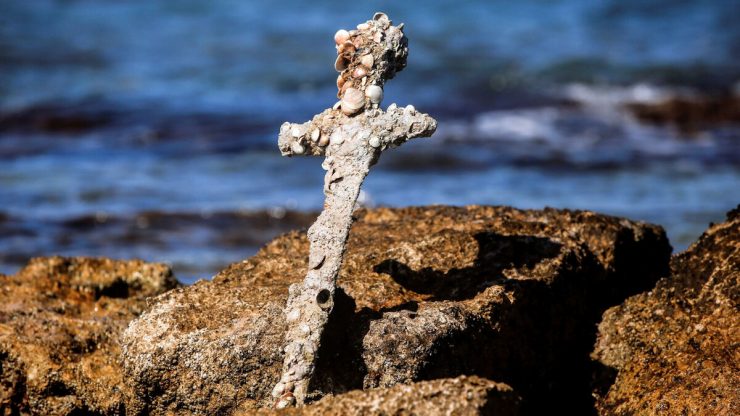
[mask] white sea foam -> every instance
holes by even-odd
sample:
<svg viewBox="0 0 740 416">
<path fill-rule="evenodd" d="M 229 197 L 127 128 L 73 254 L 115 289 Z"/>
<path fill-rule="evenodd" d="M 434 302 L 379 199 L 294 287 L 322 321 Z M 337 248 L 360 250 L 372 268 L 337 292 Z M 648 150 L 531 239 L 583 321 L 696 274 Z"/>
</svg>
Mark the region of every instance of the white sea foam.
<svg viewBox="0 0 740 416">
<path fill-rule="evenodd" d="M 512 150 L 514 146 L 525 146 L 540 157 L 546 157 L 546 153 L 551 152 L 559 157 L 566 154 L 580 161 L 613 159 L 627 164 L 636 154 L 648 157 L 684 156 L 690 159 L 698 149 L 717 152 L 721 150 L 719 133 L 708 131 L 688 136 L 669 125 L 653 125 L 640 122 L 627 107 L 628 103 L 654 104 L 676 97 L 686 97 L 695 93 L 688 89 L 673 89 L 645 84 L 638 84 L 624 87 L 614 86 L 593 86 L 582 84 L 570 84 L 557 91 L 561 96 L 575 104 L 487 111 L 474 116 L 471 120 L 455 120 L 442 122 L 434 140 L 439 143 L 450 142 L 489 143 L 504 153 Z"/>
</svg>

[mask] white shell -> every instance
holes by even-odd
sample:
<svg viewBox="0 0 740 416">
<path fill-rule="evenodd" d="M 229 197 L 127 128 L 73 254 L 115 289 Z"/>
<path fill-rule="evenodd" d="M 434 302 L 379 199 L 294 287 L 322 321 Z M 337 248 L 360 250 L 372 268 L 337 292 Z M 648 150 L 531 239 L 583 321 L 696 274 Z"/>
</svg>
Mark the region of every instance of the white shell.
<svg viewBox="0 0 740 416">
<path fill-rule="evenodd" d="M 384 13 L 380 12 L 374 13 L 373 20 L 378 21 L 385 20 L 389 20 L 388 16 Z"/>
<path fill-rule="evenodd" d="M 275 409 L 283 409 L 294 405 L 296 401 L 295 397 L 293 395 L 289 395 L 287 396 L 279 399 L 277 403 L 275 405 Z"/>
<path fill-rule="evenodd" d="M 374 62 L 374 58 L 372 54 L 366 54 L 361 57 L 360 60 L 361 65 L 369 69 L 373 67 Z"/>
<path fill-rule="evenodd" d="M 335 42 L 338 46 L 342 44 L 350 39 L 350 35 L 348 31 L 342 29 L 337 31 L 334 37 Z"/>
<path fill-rule="evenodd" d="M 333 106 L 332 108 L 333 110 L 337 110 L 339 109 L 341 105 L 341 101 L 337 101 Z"/>
<path fill-rule="evenodd" d="M 319 139 L 321 135 L 321 131 L 318 129 L 316 129 L 311 132 L 311 140 L 314 142 L 318 142 Z"/>
<path fill-rule="evenodd" d="M 313 269 L 311 270 L 317 269 L 322 265 L 325 259 L 325 255 L 324 254 L 320 252 L 315 252 L 317 253 L 312 252 L 309 256 L 309 269 Z"/>
<path fill-rule="evenodd" d="M 329 144 L 329 142 L 330 138 L 325 134 L 322 134 L 318 142 L 318 145 L 322 147 L 323 147 Z"/>
<path fill-rule="evenodd" d="M 291 149 L 293 154 L 300 155 L 304 153 L 305 152 L 305 148 L 300 142 L 296 141 L 291 144 Z"/>
<path fill-rule="evenodd" d="M 272 395 L 276 397 L 278 397 L 283 394 L 285 385 L 286 384 L 281 381 L 277 383 L 272 392 Z"/>
<path fill-rule="evenodd" d="M 368 140 L 368 144 L 374 148 L 376 148 L 380 147 L 381 143 L 381 141 L 377 136 L 373 136 Z"/>
<path fill-rule="evenodd" d="M 405 112 L 412 113 L 412 114 L 416 112 L 416 110 L 414 106 L 410 104 L 406 106 L 404 110 Z"/>
<path fill-rule="evenodd" d="M 373 104 L 378 104 L 382 101 L 383 97 L 383 88 L 377 85 L 370 85 L 365 89 L 365 94 Z"/>
<path fill-rule="evenodd" d="M 343 143 L 345 139 L 343 134 L 342 134 L 341 130 L 337 130 L 331 135 L 330 139 L 330 143 L 333 145 L 338 145 Z"/>
<path fill-rule="evenodd" d="M 361 23 L 357 25 L 357 29 L 360 30 L 365 30 L 369 29 L 370 26 L 366 23 Z"/>
<path fill-rule="evenodd" d="M 365 102 L 364 94 L 360 91 L 354 88 L 348 88 L 345 92 L 341 100 L 341 109 L 343 113 L 347 115 L 351 115 L 356 113 L 361 110 L 364 106 Z"/>
<path fill-rule="evenodd" d="M 361 78 L 367 75 L 367 70 L 366 68 L 362 66 L 357 66 L 359 67 L 356 67 L 352 74 L 353 78 Z"/>
<path fill-rule="evenodd" d="M 296 138 L 300 138 L 304 133 L 302 128 L 298 126 L 294 126 L 292 129 L 291 133 L 292 137 Z"/>
<path fill-rule="evenodd" d="M 395 103 L 393 103 L 389 105 L 387 109 L 388 112 L 393 111 L 397 109 L 397 104 Z"/>
<path fill-rule="evenodd" d="M 297 321 L 300 317 L 300 311 L 297 309 L 293 309 L 289 314 L 288 312 L 286 319 L 288 322 L 292 322 Z"/>
<path fill-rule="evenodd" d="M 373 16 L 373 21 L 374 19 L 383 30 L 387 29 L 391 26 L 392 22 L 385 13 L 379 12 Z"/>
</svg>

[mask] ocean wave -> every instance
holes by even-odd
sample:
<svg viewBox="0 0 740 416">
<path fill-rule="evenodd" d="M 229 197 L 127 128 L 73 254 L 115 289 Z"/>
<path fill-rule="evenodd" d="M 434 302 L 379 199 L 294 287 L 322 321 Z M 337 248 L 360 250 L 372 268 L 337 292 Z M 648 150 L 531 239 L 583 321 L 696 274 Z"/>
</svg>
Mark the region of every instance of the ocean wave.
<svg viewBox="0 0 740 416">
<path fill-rule="evenodd" d="M 740 98 L 732 96 L 716 99 L 688 89 L 674 89 L 640 84 L 624 87 L 606 87 L 575 84 L 562 87 L 561 95 L 576 105 L 507 109 L 482 112 L 469 119 L 451 120 L 441 123 L 433 142 L 447 147 L 451 153 L 478 155 L 486 150 L 496 154 L 490 157 L 500 163 L 541 163 L 542 167 L 553 166 L 599 166 L 608 165 L 632 167 L 643 164 L 691 160 L 701 164 L 736 164 L 740 159 Z M 690 114 L 692 130 L 680 129 L 684 114 Z M 710 111 L 724 105 L 725 111 Z M 669 113 L 678 104 L 677 114 Z M 652 110 L 653 120 L 646 117 Z"/>
</svg>

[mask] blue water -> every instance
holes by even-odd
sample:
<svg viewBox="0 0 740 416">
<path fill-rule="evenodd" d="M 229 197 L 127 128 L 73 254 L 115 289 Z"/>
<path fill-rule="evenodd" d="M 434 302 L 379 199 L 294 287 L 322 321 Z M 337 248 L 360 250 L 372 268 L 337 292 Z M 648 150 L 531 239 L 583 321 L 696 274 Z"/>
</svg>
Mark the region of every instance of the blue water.
<svg viewBox="0 0 740 416">
<path fill-rule="evenodd" d="M 285 212 L 314 212 L 321 208 L 323 172 L 318 159 L 281 158 L 274 142 L 282 121 L 304 121 L 335 102 L 333 33 L 340 27 L 351 28 L 382 9 L 396 22 L 405 22 L 411 46 L 408 67 L 387 85 L 385 103 L 411 104 L 441 120 L 437 134 L 386 153 L 367 180 L 362 199 L 365 205 L 500 204 L 526 208 L 556 207 L 593 210 L 663 224 L 675 248 L 681 250 L 740 201 L 740 126 L 729 124 L 704 126 L 699 132 L 685 133 L 670 125 L 649 125 L 638 122 L 624 107 L 628 103 L 653 103 L 668 98 L 740 89 L 740 1 L 481 1 L 371 2 L 314 2 L 174 1 L 10 0 L 0 3 L 0 272 L 12 273 L 32 256 L 58 254 L 133 257 L 170 262 L 184 280 L 210 276 L 227 263 L 246 257 L 276 233 L 310 224 L 310 216 L 286 217 Z"/>
</svg>

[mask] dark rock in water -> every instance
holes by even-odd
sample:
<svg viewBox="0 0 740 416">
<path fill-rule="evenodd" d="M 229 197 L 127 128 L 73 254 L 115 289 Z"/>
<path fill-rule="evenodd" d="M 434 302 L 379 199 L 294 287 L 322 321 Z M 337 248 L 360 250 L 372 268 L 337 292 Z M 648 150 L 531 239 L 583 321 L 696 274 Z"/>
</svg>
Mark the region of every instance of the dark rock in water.
<svg viewBox="0 0 740 416">
<path fill-rule="evenodd" d="M 49 102 L 35 105 L 24 109 L 12 112 L 0 112 L 0 132 L 11 131 L 38 131 L 52 133 L 81 133 L 93 129 L 108 126 L 119 116 L 109 103 L 93 102 L 59 103 Z"/>
<path fill-rule="evenodd" d="M 124 400 L 128 387 L 123 378 L 119 360 L 120 350 L 119 338 L 129 321 L 146 309 L 146 298 L 179 286 L 167 266 L 136 261 L 117 261 L 105 259 L 51 257 L 34 259 L 15 276 L 0 276 L 0 404 L 0 415 L 27 414 L 50 415 L 93 414 L 124 414 Z"/>
<path fill-rule="evenodd" d="M 5 241 L 0 240 L 0 267 L 13 265 L 18 268 L 41 253 L 57 251 L 69 251 L 108 254 L 124 257 L 146 252 L 161 253 L 164 247 L 174 251 L 203 253 L 203 257 L 213 257 L 214 252 L 224 253 L 234 252 L 233 256 L 238 259 L 239 253 L 254 253 L 266 242 L 283 233 L 309 226 L 319 213 L 275 209 L 273 210 L 199 213 L 183 212 L 144 211 L 131 215 L 107 215 L 93 214 L 66 219 L 28 218 L 0 214 L 0 236 L 5 237 Z M 179 279 L 187 284 L 194 274 L 202 277 L 213 275 L 208 270 L 219 270 L 229 263 L 218 261 L 214 263 L 193 258 L 186 262 L 173 265 Z"/>
<path fill-rule="evenodd" d="M 472 374 L 509 384 L 521 398 L 524 414 L 565 408 L 575 413 L 593 412 L 589 356 L 595 337 L 595 327 L 604 310 L 633 294 L 652 287 L 659 277 L 667 275 L 671 249 L 661 227 L 580 211 L 520 211 L 508 207 L 470 207 L 463 208 L 437 207 L 358 211 L 339 279 L 338 296 L 319 353 L 314 400 L 327 393 L 339 396 L 319 401 L 316 406 L 366 394 L 349 390 L 383 388 L 367 395 L 396 394 L 393 385 Z M 163 414 L 176 411 L 199 414 L 224 414 L 237 409 L 244 412 L 271 405 L 270 392 L 280 373 L 285 326 L 283 312 L 289 285 L 301 280 L 307 265 L 308 244 L 304 234 L 290 233 L 270 242 L 256 256 L 227 268 L 209 282 L 204 281 L 160 295 L 148 311 L 130 324 L 123 337 L 123 361 L 127 382 L 135 393 L 126 404 L 128 414 Z"/>
<path fill-rule="evenodd" d="M 607 311 L 599 328 L 599 336 L 594 356 L 604 364 L 618 371 L 615 382 L 598 400 L 599 411 L 603 414 L 689 414 L 733 415 L 740 412 L 740 252 L 740 207 L 729 214 L 726 222 L 712 226 L 686 251 L 674 257 L 671 263 L 671 276 L 661 279 L 652 291 L 634 296 L 622 304 Z"/>
<path fill-rule="evenodd" d="M 675 97 L 659 103 L 636 103 L 630 104 L 626 107 L 641 121 L 656 124 L 673 124 L 685 133 L 694 133 L 709 128 L 715 127 L 719 124 L 728 123 L 740 124 L 740 97 L 731 93 L 717 96 L 681 97 Z"/>
<path fill-rule="evenodd" d="M 268 409 L 257 410 L 258 415 L 337 416 L 384 415 L 486 415 L 502 416 L 519 414 L 520 399 L 510 387 L 502 383 L 497 383 L 474 376 L 461 376 L 456 378 L 417 382 L 410 384 L 398 384 L 392 387 L 367 390 L 356 390 L 335 396 L 329 396 L 309 406 L 287 409 L 278 412 Z M 239 411 L 234 416 L 254 415 L 255 411 Z"/>
</svg>

